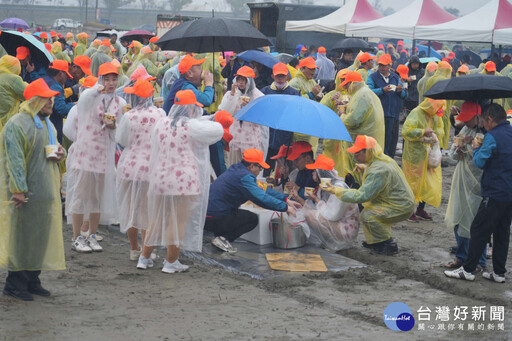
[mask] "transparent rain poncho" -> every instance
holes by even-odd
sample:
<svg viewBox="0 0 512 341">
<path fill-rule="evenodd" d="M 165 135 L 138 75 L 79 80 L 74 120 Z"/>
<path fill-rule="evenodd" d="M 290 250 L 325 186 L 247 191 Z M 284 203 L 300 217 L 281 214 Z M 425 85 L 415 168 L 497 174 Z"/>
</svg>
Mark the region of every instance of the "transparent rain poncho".
<svg viewBox="0 0 512 341">
<path fill-rule="evenodd" d="M 91 68 L 90 68 L 93 75 L 93 76 L 98 77 L 98 74 L 99 66 L 105 63 L 113 61 L 110 55 L 111 50 L 109 46 L 100 45 L 97 50 L 91 57 Z"/>
<path fill-rule="evenodd" d="M 429 90 L 436 83 L 441 80 L 445 80 L 451 78 L 452 74 L 452 69 L 449 63 L 445 62 L 441 62 L 438 64 L 438 68 L 434 75 L 426 82 L 425 92 Z M 439 140 L 439 144 L 442 149 L 448 149 L 449 147 L 450 131 L 451 127 L 450 118 L 450 110 L 445 106 L 443 111 L 444 113 L 442 117 L 444 133 L 442 137 L 438 136 Z"/>
<path fill-rule="evenodd" d="M 344 189 L 340 188 L 336 189 L 336 196 L 345 202 L 358 203 L 363 204 L 364 208 L 360 215 L 360 219 L 366 239 L 368 244 L 373 244 L 385 241 L 391 238 L 391 226 L 396 223 L 405 220 L 411 216 L 413 212 L 415 203 L 413 194 L 402 171 L 395 161 L 383 153 L 381 146 L 372 138 L 367 136 L 366 161 L 367 166 L 362 176 L 362 183 L 360 189 Z"/>
<path fill-rule="evenodd" d="M 242 152 L 246 149 L 255 148 L 263 151 L 265 159 L 267 154 L 269 142 L 269 127 L 249 122 L 243 122 L 234 117 L 234 121 L 230 129 L 233 138 L 229 144 L 230 150 L 228 153 L 228 167 L 242 160 Z M 241 108 L 241 96 L 246 96 L 250 97 L 250 102 L 264 95 L 255 86 L 254 78 L 247 78 L 247 85 L 244 92 L 237 88 L 234 97 L 229 90 L 225 94 L 219 107 L 219 110 L 225 110 L 234 116 Z M 233 82 L 236 83 L 236 76 Z"/>
<path fill-rule="evenodd" d="M 330 60 L 327 57 L 325 53 L 318 53 L 317 56 L 316 64 L 318 67 L 318 71 L 315 76 L 315 79 L 320 80 L 331 80 L 335 79 L 336 73 L 334 63 Z"/>
<path fill-rule="evenodd" d="M 18 112 L 20 102 L 24 100 L 23 92 L 27 84 L 19 75 L 21 71 L 21 66 L 18 59 L 10 55 L 6 55 L 0 58 L 0 131 L 10 118 Z"/>
<path fill-rule="evenodd" d="M 311 233 L 309 241 L 315 244 L 316 239 L 323 245 L 330 250 L 336 251 L 353 247 L 356 243 L 359 227 L 359 210 L 357 204 L 343 202 L 334 195 L 324 191 L 319 191 L 319 196 L 321 200 L 315 206 L 311 200 L 307 200 L 304 209 L 304 214 Z M 338 175 L 336 171 L 331 171 L 316 169 L 317 174 L 319 178 L 330 178 L 332 186 L 348 189 L 348 187 Z"/>
<path fill-rule="evenodd" d="M 115 137 L 115 129 L 110 129 L 104 126 L 104 116 L 108 114 L 116 117 L 118 124 L 122 116 L 122 109 L 126 102 L 114 93 L 108 94 L 101 94 L 97 89 L 103 82 L 103 76 L 100 76 L 95 86 L 84 91 L 79 98 L 77 105 L 77 132 L 73 150 L 74 155 L 68 169 L 75 175 L 68 178 L 66 197 L 66 215 L 83 214 L 85 219 L 92 213 L 100 213 L 102 222 L 111 222 L 116 219 L 115 172 L 115 152 L 116 148 Z"/>
<path fill-rule="evenodd" d="M 149 223 L 144 243 L 148 246 L 163 246 L 174 245 L 187 251 L 202 252 L 202 239 L 209 192 L 211 168 L 209 164 L 209 145 L 218 141 L 222 138 L 224 131 L 221 124 L 202 118 L 202 108 L 195 105 L 175 105 L 171 109 L 168 116 L 162 119 L 156 124 L 151 137 L 151 147 L 148 201 Z"/>
<path fill-rule="evenodd" d="M 431 128 L 440 140 L 443 136 L 444 132 L 442 119 L 435 114 L 445 104 L 445 100 L 434 100 L 426 98 L 418 107 L 411 111 L 403 125 L 402 130 L 402 136 L 404 139 L 404 143 L 402 159 L 402 168 L 415 197 L 415 201 L 422 201 L 438 208 L 441 202 L 442 186 L 442 173 L 441 166 L 434 168 L 428 168 L 428 154 L 427 147 L 429 143 L 423 139 L 426 128 Z"/>
<path fill-rule="evenodd" d="M 55 58 L 55 59 L 64 60 L 70 63 L 71 63 L 71 59 L 70 58 L 67 54 L 63 52 L 61 43 L 59 42 L 55 42 L 52 44 L 51 53 Z"/>
<path fill-rule="evenodd" d="M 120 121 L 116 130 L 116 142 L 124 148 L 117 165 L 116 188 L 120 228 L 120 232 L 125 233 L 131 227 L 145 230 L 149 221 L 148 210 L 149 169 L 149 165 L 151 149 L 151 135 L 155 126 L 165 115 L 164 111 L 154 106 L 151 97 L 145 98 L 132 94 L 128 94 L 127 102 L 132 106 L 131 110 L 125 113 Z"/>
<path fill-rule="evenodd" d="M 133 61 L 133 62 L 126 72 L 126 75 L 130 77 L 133 72 L 137 69 L 139 65 L 142 65 L 151 76 L 156 77 L 158 76 L 158 68 L 151 60 L 151 56 L 154 54 L 150 52 L 144 53 L 141 51 L 136 57 Z"/>
<path fill-rule="evenodd" d="M 126 72 L 132 64 L 138 55 L 143 46 L 140 42 L 134 40 L 134 41 L 131 42 L 135 45 L 134 46 L 129 48 L 128 51 L 123 57 L 121 61 L 122 67 L 124 72 Z"/>
<path fill-rule="evenodd" d="M 0 218 L 0 267 L 12 271 L 60 270 L 65 269 L 65 265 L 62 228 L 62 212 L 60 196 L 60 179 L 58 163 L 47 159 L 45 153 L 45 146 L 51 143 L 57 145 L 55 129 L 48 119 L 41 119 L 36 116 L 49 99 L 36 96 L 21 104 L 19 113 L 14 116 L 5 126 L 0 136 Z M 12 193 L 24 193 L 28 201 L 17 209 L 11 200 Z"/>
<path fill-rule="evenodd" d="M 115 91 L 116 95 L 126 100 L 129 105 L 132 99 L 133 99 L 139 103 L 138 96 L 133 96 L 125 92 L 124 93 L 124 88 L 131 87 L 135 84 L 136 80 L 140 78 L 145 80 L 152 76 L 150 76 L 143 65 L 139 65 L 131 75 L 130 79 L 124 84 L 118 84 L 118 88 Z M 134 108 L 134 106 L 131 107 Z"/>
<path fill-rule="evenodd" d="M 417 87 L 418 88 L 419 102 L 417 103 L 422 103 L 424 99 L 425 99 L 423 95 L 426 91 L 425 87 L 426 87 L 427 83 L 429 80 L 435 73 L 437 69 L 437 63 L 433 61 L 432 61 L 427 64 L 427 66 L 425 72 L 423 76 L 418 82 Z"/>
</svg>

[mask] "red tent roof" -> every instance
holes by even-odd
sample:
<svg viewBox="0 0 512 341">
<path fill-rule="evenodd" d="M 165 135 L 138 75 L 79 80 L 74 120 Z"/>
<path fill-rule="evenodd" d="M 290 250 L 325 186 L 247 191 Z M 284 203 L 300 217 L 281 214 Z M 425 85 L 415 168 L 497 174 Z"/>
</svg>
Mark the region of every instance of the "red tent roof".
<svg viewBox="0 0 512 341">
<path fill-rule="evenodd" d="M 432 0 L 424 0 L 422 6 L 420 14 L 418 18 L 417 25 L 432 25 L 439 24 L 450 21 L 456 19 L 456 17 L 447 12 L 441 8 Z"/>
<path fill-rule="evenodd" d="M 379 12 L 371 5 L 369 4 L 367 0 L 358 0 L 353 16 L 349 23 L 357 23 L 364 22 L 377 19 L 384 16 Z"/>
<path fill-rule="evenodd" d="M 499 2 L 497 14 L 494 27 L 496 29 L 511 28 L 512 26 L 512 5 L 506 0 L 500 0 Z"/>
</svg>

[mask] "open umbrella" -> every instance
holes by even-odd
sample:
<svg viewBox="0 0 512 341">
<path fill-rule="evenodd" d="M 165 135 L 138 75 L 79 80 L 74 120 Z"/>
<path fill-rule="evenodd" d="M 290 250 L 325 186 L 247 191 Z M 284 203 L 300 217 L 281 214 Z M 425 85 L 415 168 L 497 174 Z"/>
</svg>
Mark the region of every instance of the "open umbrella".
<svg viewBox="0 0 512 341">
<path fill-rule="evenodd" d="M 267 95 L 258 98 L 245 106 L 234 116 L 242 121 L 246 121 L 285 131 L 300 133 L 326 139 L 341 140 L 353 142 L 350 135 L 343 123 L 336 113 L 326 106 L 306 98 L 299 96 L 277 95 Z"/>
<path fill-rule="evenodd" d="M 372 51 L 373 49 L 371 45 L 370 45 L 365 41 L 361 39 L 357 38 L 346 38 L 334 44 L 335 45 L 331 48 L 334 50 L 341 50 L 350 49 L 356 51 L 360 50 L 365 51 Z"/>
<path fill-rule="evenodd" d="M 436 99 L 448 99 L 474 101 L 480 101 L 488 99 L 503 98 L 512 97 L 512 79 L 505 77 L 480 74 L 472 74 L 467 76 L 455 77 L 440 81 L 435 84 L 425 93 L 425 97 Z"/>
<path fill-rule="evenodd" d="M 293 55 L 285 53 L 279 53 L 276 57 L 279 61 L 285 64 L 287 64 L 294 58 L 296 58 Z"/>
<path fill-rule="evenodd" d="M 137 30 L 132 30 L 125 33 L 120 39 L 120 40 L 125 41 L 129 41 L 136 40 L 142 43 L 144 37 L 150 38 L 154 36 L 154 34 L 148 31 L 140 29 L 135 29 Z"/>
<path fill-rule="evenodd" d="M 248 62 L 253 61 L 257 62 L 267 67 L 272 69 L 275 64 L 279 63 L 279 60 L 275 57 L 267 53 L 256 50 L 249 50 L 238 54 L 237 57 L 243 60 Z"/>
<path fill-rule="evenodd" d="M 25 29 L 29 29 L 29 25 L 23 20 L 18 18 L 8 18 L 0 22 L 0 26 L 4 28 L 13 29 L 15 30 L 19 28 Z"/>
<path fill-rule="evenodd" d="M 3 31 L 0 35 L 0 43 L 5 49 L 8 54 L 15 56 L 16 54 L 16 49 L 21 46 L 29 48 L 32 60 L 40 62 L 43 66 L 47 67 L 51 61 L 54 61 L 52 56 L 45 47 L 43 43 L 42 43 L 33 36 L 31 34 L 27 34 L 15 31 Z"/>
<path fill-rule="evenodd" d="M 162 50 L 174 50 L 200 53 L 211 52 L 232 51 L 237 52 L 249 50 L 257 47 L 268 46 L 272 45 L 270 41 L 259 31 L 254 27 L 244 22 L 238 20 L 212 17 L 202 18 L 191 21 L 184 22 L 176 26 L 167 32 L 160 38 L 156 44 L 160 46 Z"/>
</svg>

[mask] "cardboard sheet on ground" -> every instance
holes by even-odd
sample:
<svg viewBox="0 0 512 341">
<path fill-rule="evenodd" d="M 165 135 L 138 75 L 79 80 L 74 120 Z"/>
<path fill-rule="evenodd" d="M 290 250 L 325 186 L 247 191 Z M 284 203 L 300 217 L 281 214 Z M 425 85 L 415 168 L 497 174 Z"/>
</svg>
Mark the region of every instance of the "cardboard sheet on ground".
<svg viewBox="0 0 512 341">
<path fill-rule="evenodd" d="M 309 254 L 287 253 L 267 253 L 265 255 L 270 267 L 274 270 L 298 272 L 327 272 L 328 270 L 325 264 L 320 255 Z"/>
</svg>

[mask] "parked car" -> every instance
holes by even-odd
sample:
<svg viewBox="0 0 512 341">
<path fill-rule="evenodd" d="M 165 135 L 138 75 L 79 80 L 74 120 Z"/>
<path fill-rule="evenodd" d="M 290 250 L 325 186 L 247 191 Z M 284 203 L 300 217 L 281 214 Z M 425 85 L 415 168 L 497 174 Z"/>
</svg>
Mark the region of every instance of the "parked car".
<svg viewBox="0 0 512 341">
<path fill-rule="evenodd" d="M 61 29 L 68 28 L 70 29 L 77 28 L 81 27 L 83 25 L 79 22 L 71 19 L 65 18 L 59 18 L 61 19 L 57 19 L 54 21 L 53 28 Z"/>
</svg>

